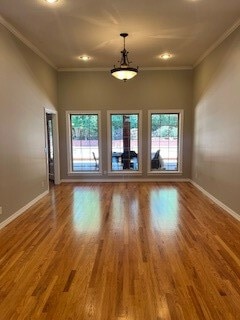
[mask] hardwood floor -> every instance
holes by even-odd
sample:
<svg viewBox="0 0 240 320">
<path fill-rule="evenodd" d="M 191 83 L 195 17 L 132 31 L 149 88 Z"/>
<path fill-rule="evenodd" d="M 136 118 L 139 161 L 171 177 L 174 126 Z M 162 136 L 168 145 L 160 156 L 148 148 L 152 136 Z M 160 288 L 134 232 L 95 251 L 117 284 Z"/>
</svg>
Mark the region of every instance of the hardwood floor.
<svg viewBox="0 0 240 320">
<path fill-rule="evenodd" d="M 208 319 L 235 320 L 240 318 L 240 223 L 211 202 L 189 183 L 125 183 L 79 184 L 64 184 L 52 188 L 50 193 L 20 217 L 0 231 L 0 320 L 32 319 L 51 320 L 84 320 L 88 319 L 101 320 L 160 320 L 175 319 L 198 320 Z"/>
</svg>

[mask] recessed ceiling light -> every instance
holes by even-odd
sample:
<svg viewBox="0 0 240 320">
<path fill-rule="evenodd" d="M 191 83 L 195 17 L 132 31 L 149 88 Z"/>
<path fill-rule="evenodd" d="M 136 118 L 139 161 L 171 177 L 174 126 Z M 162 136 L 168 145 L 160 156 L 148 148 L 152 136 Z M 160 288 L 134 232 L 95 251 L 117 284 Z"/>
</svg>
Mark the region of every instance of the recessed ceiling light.
<svg viewBox="0 0 240 320">
<path fill-rule="evenodd" d="M 49 3 L 53 3 L 59 1 L 57 0 L 45 0 Z"/>
<path fill-rule="evenodd" d="M 167 52 L 166 52 L 160 55 L 160 57 L 161 59 L 166 60 L 170 59 L 174 56 L 173 55 Z"/>
<path fill-rule="evenodd" d="M 91 60 L 90 59 L 90 57 L 86 55 L 82 55 L 84 56 L 80 56 L 79 59 L 85 61 Z"/>
</svg>

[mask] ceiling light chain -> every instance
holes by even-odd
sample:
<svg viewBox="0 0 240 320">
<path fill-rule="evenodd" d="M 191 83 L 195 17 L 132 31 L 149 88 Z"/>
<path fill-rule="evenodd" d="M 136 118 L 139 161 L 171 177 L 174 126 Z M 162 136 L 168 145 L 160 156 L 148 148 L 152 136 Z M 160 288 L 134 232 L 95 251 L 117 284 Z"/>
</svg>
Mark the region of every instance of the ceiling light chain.
<svg viewBox="0 0 240 320">
<path fill-rule="evenodd" d="M 125 47 L 125 38 L 129 35 L 126 33 L 121 33 L 120 36 L 123 37 L 124 41 L 124 47 L 120 54 L 122 54 L 120 62 L 120 67 L 116 67 L 114 64 L 114 68 L 111 70 L 111 74 L 116 78 L 120 80 L 126 81 L 132 78 L 137 75 L 138 71 L 138 67 L 136 68 L 134 68 L 130 67 L 130 63 L 128 59 L 128 52 Z"/>
</svg>

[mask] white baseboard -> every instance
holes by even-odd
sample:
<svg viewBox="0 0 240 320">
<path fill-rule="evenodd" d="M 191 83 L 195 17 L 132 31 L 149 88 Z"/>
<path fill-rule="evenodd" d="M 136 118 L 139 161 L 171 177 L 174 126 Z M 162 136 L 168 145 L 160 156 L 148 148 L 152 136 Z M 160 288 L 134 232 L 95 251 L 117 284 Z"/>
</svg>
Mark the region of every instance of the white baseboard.
<svg viewBox="0 0 240 320">
<path fill-rule="evenodd" d="M 62 178 L 61 183 L 83 182 L 84 183 L 86 182 L 91 183 L 95 183 L 99 182 L 100 183 L 107 182 L 111 183 L 116 182 L 189 182 L 191 181 L 187 178 L 171 178 L 169 179 L 165 178 L 161 179 L 157 178 L 144 178 L 138 179 L 134 178 L 130 178 L 123 177 L 123 178 L 110 179 L 112 178 L 105 179 L 63 179 Z"/>
<path fill-rule="evenodd" d="M 31 201 L 26 205 L 13 214 L 5 220 L 4 221 L 0 223 L 0 229 L 1 229 L 7 225 L 15 219 L 22 214 L 33 205 L 42 198 L 50 192 L 47 190 L 41 194 Z"/>
<path fill-rule="evenodd" d="M 195 182 L 192 180 L 190 180 L 191 184 L 193 185 L 203 193 L 215 203 L 223 209 L 232 216 L 239 221 L 240 221 L 240 214 L 237 213 L 227 206 L 222 202 L 216 198 L 208 192 Z"/>
</svg>

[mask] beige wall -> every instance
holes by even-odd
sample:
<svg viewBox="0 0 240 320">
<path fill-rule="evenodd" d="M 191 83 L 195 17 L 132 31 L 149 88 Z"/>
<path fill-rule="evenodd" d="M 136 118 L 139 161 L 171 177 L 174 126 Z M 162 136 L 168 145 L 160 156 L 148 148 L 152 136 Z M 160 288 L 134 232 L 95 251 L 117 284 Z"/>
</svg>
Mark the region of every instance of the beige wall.
<svg viewBox="0 0 240 320">
<path fill-rule="evenodd" d="M 109 72 L 57 72 L 0 25 L 0 40 L 1 44 L 0 61 L 0 203 L 4 213 L 0 216 L 0 223 L 46 190 L 46 175 L 44 123 L 44 107 L 54 110 L 58 100 L 59 109 L 61 172 L 61 179 L 74 179 L 67 174 L 66 119 L 65 111 L 70 110 L 101 110 L 102 115 L 103 157 L 103 170 L 107 170 L 107 110 L 143 110 L 143 175 L 139 179 L 157 177 L 147 175 L 148 128 L 147 113 L 148 109 L 184 109 L 183 175 L 164 175 L 163 178 L 189 178 L 191 174 L 191 166 L 193 162 L 192 179 L 207 191 L 235 211 L 240 212 L 239 190 L 240 186 L 240 146 L 239 142 L 240 132 L 240 110 L 239 106 L 240 96 L 240 30 L 238 29 L 230 36 L 194 70 L 194 89 L 192 88 L 193 74 L 192 70 L 166 71 L 141 71 L 136 78 L 126 83 L 121 82 L 111 77 Z M 191 155 L 193 118 L 194 126 L 193 161 Z M 192 95 L 194 91 L 194 108 L 192 110 Z M 87 177 L 79 175 L 75 179 L 81 179 Z M 107 179 L 107 175 L 100 177 Z"/>
<path fill-rule="evenodd" d="M 207 191 L 233 210 L 240 214 L 240 111 L 240 28 L 238 28 L 194 70 L 194 136 L 193 159 L 193 169 L 192 176 L 194 181 Z"/>
<path fill-rule="evenodd" d="M 0 205 L 3 209 L 3 213 L 0 217 L 0 222 L 4 220 L 27 204 L 47 189 L 46 172 L 46 166 L 44 150 L 45 145 L 44 128 L 44 107 L 52 109 L 57 105 L 57 72 L 18 40 L 0 24 L 0 41 L 1 45 L 0 56 L 0 169 Z"/>
<path fill-rule="evenodd" d="M 139 109 L 143 111 L 143 176 L 132 176 L 133 178 L 146 179 L 148 142 L 147 138 L 148 128 L 147 111 L 150 109 L 184 109 L 184 134 L 183 157 L 183 175 L 163 175 L 162 178 L 189 178 L 191 170 L 191 148 L 192 126 L 192 70 L 180 70 L 178 71 L 140 71 L 137 77 L 125 83 L 115 79 L 111 76 L 110 72 L 60 72 L 58 75 L 58 95 L 60 130 L 61 175 L 61 179 L 73 179 L 73 177 L 67 175 L 67 160 L 66 155 L 67 151 L 66 140 L 66 117 L 65 112 L 68 110 L 101 110 L 102 115 L 103 157 L 103 170 L 107 170 L 107 110 L 130 110 Z M 79 175 L 76 179 L 84 178 Z M 157 176 L 148 176 L 149 179 Z M 100 177 L 106 179 L 107 175 Z"/>
</svg>

